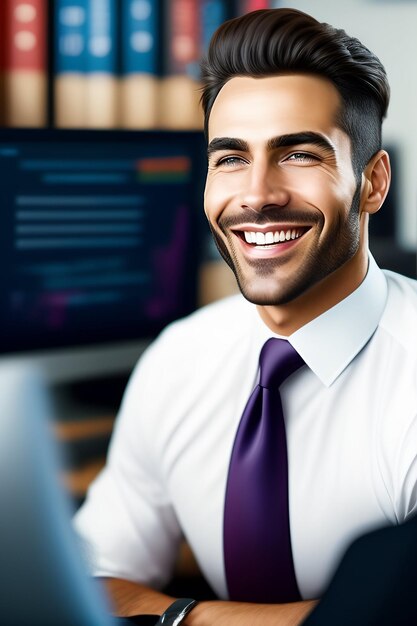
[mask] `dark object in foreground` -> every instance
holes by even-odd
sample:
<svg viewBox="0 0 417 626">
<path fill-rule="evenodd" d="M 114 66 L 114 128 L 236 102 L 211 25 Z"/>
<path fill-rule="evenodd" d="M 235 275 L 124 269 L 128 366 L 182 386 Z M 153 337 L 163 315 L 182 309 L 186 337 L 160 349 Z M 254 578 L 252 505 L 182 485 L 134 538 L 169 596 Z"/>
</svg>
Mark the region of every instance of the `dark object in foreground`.
<svg viewBox="0 0 417 626">
<path fill-rule="evenodd" d="M 377 530 L 367 534 L 355 541 L 346 553 L 327 590 L 320 602 L 308 618 L 303 622 L 303 626 L 352 626 L 393 626 L 411 626 L 417 624 L 417 616 L 415 603 L 416 595 L 417 551 L 417 516 L 401 525 Z"/>
</svg>

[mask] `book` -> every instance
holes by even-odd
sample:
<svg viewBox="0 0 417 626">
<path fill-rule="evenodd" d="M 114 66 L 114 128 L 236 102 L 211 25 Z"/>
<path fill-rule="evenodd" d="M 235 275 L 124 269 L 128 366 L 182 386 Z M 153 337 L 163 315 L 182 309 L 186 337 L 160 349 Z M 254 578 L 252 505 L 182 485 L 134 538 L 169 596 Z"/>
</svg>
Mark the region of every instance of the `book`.
<svg viewBox="0 0 417 626">
<path fill-rule="evenodd" d="M 4 68 L 4 112 L 5 122 L 8 126 L 27 127 L 38 127 L 46 125 L 47 119 L 47 0 L 27 0 L 23 3 L 19 0 L 3 0 L 3 6 Z"/>
<path fill-rule="evenodd" d="M 231 17 L 229 9 L 231 4 L 225 1 L 227 0 L 201 0 L 201 28 L 202 32 L 201 41 L 201 50 L 202 54 L 206 53 L 209 47 L 209 44 L 213 34 L 222 23 Z"/>
<path fill-rule="evenodd" d="M 235 0 L 235 7 L 236 15 L 243 15 L 250 12 L 257 10 L 270 8 L 270 4 L 271 4 L 269 0 Z"/>
<path fill-rule="evenodd" d="M 199 103 L 199 61 L 201 46 L 200 3 L 195 0 L 171 0 L 165 4 L 166 11 L 164 15 L 166 48 L 164 54 L 164 75 L 161 82 L 161 92 L 160 127 L 170 129 L 194 129 L 202 128 L 203 121 Z"/>
<path fill-rule="evenodd" d="M 4 27 L 5 23 L 5 6 L 4 2 L 0 2 L 0 126 L 3 126 L 5 123 L 5 87 L 4 83 L 5 75 L 5 31 Z"/>
<path fill-rule="evenodd" d="M 117 38 L 118 27 L 117 22 L 117 10 L 120 0 L 89 0 L 88 4 L 87 25 L 87 46 L 86 67 L 87 71 L 86 106 L 86 127 L 93 128 L 113 128 L 119 124 L 119 92 Z"/>
<path fill-rule="evenodd" d="M 121 73 L 120 86 L 121 108 L 121 125 L 125 128 L 148 129 L 157 127 L 158 121 L 160 46 L 161 0 L 121 0 Z"/>
<path fill-rule="evenodd" d="M 87 85 L 86 70 L 87 48 L 87 22 L 88 0 L 55 0 L 54 31 L 54 48 L 55 52 L 54 77 L 54 120 L 56 126 L 66 128 L 83 128 L 87 122 Z"/>
</svg>

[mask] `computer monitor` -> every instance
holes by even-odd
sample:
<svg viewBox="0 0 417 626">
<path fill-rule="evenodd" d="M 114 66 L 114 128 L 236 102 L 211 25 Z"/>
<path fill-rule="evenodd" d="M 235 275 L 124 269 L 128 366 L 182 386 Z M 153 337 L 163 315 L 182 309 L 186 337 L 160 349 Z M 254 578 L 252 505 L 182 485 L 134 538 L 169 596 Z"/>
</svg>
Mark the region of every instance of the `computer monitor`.
<svg viewBox="0 0 417 626">
<path fill-rule="evenodd" d="M 58 482 L 58 474 L 61 464 L 57 449 L 53 444 L 50 428 L 52 409 L 40 375 L 30 368 L 0 364 L 0 497 L 2 513 L 0 517 L 1 589 L 0 624 L 22 626 L 26 625 L 41 626 L 56 624 L 63 626 L 112 626 L 117 622 L 109 616 L 97 585 L 87 578 L 86 568 L 77 549 L 78 545 L 70 524 L 71 506 Z"/>
<path fill-rule="evenodd" d="M 39 372 L 26 365 L 9 366 L 0 363 L 0 549 L 1 559 L 0 582 L 0 623 L 4 626 L 127 626 L 132 624 L 155 625 L 159 615 L 143 615 L 130 618 L 114 618 L 109 614 L 112 610 L 103 586 L 88 575 L 88 558 L 85 547 L 76 536 L 71 524 L 72 506 L 60 483 L 59 476 L 62 470 L 60 451 L 52 437 L 51 425 L 53 412 L 50 395 Z"/>
<path fill-rule="evenodd" d="M 0 253 L 1 269 L 0 292 L 0 361 L 37 361 L 51 381 L 74 380 L 96 375 L 128 371 L 133 365 L 144 346 L 168 323 L 191 312 L 196 306 L 197 276 L 199 261 L 199 238 L 203 213 L 202 203 L 206 164 L 203 134 L 199 132 L 26 129 L 0 129 Z"/>
</svg>

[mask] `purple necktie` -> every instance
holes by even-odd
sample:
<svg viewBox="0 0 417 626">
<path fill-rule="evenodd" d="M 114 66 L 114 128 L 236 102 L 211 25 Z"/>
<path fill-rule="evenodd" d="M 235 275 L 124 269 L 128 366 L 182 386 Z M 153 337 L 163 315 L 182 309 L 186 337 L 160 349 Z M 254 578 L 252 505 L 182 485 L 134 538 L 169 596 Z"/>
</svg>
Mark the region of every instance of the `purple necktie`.
<svg viewBox="0 0 417 626">
<path fill-rule="evenodd" d="M 262 348 L 260 356 L 260 380 L 248 401 L 240 422 L 233 448 L 226 491 L 224 521 L 224 549 L 226 576 L 230 600 L 266 603 L 277 603 L 301 600 L 295 576 L 291 545 L 288 500 L 288 470 L 285 425 L 279 387 L 286 379 L 305 363 L 288 341 L 281 339 L 269 339 Z"/>
</svg>

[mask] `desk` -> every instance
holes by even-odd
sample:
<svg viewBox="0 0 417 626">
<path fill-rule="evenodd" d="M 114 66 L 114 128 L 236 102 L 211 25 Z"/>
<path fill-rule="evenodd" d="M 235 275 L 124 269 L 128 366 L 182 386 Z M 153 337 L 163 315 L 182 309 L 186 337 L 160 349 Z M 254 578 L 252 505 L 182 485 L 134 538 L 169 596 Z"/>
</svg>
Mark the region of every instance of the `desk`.
<svg viewBox="0 0 417 626">
<path fill-rule="evenodd" d="M 114 416 L 106 416 L 102 417 L 74 421 L 56 422 L 54 426 L 55 436 L 62 445 L 64 454 L 64 464 L 63 481 L 65 486 L 76 504 L 81 504 L 85 496 L 88 486 L 98 474 L 104 465 L 108 446 L 114 423 Z"/>
<path fill-rule="evenodd" d="M 64 472 L 63 476 L 64 484 L 75 501 L 82 502 L 85 496 L 88 486 L 98 474 L 104 465 L 105 461 L 105 454 L 114 424 L 114 415 L 73 421 L 58 422 L 54 424 L 54 431 L 57 438 L 63 445 L 69 459 L 70 466 Z M 83 455 L 77 455 L 82 457 L 79 463 L 71 462 L 77 456 L 76 451 L 78 446 L 79 451 L 83 447 Z"/>
</svg>

